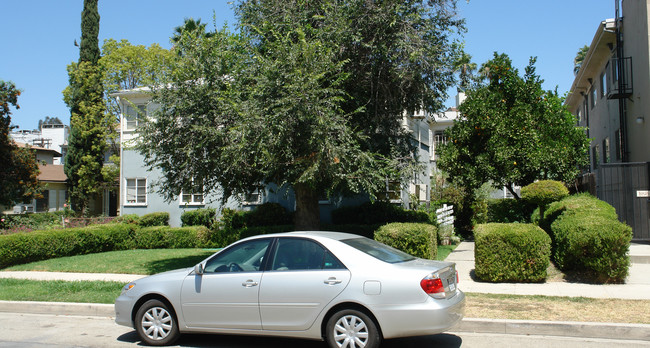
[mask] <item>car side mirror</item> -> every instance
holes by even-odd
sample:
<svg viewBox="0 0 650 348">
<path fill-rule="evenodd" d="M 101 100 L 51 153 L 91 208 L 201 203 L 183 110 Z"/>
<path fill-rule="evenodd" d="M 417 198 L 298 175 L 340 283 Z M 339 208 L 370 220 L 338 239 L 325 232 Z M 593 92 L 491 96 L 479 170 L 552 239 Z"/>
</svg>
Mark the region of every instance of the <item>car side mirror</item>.
<svg viewBox="0 0 650 348">
<path fill-rule="evenodd" d="M 199 275 L 203 275 L 204 273 L 204 267 L 203 263 L 198 263 L 200 264 L 195 265 L 194 270 L 195 274 Z"/>
</svg>

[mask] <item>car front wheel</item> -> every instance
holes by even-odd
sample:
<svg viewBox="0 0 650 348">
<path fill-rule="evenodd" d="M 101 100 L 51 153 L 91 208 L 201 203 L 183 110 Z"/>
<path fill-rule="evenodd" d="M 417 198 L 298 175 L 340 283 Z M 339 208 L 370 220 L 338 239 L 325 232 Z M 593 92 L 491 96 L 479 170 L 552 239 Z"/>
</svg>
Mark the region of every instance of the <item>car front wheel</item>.
<svg viewBox="0 0 650 348">
<path fill-rule="evenodd" d="M 326 328 L 326 340 L 331 348 L 375 348 L 379 346 L 381 339 L 377 326 L 372 319 L 360 311 L 348 309 L 337 312 L 333 316 L 329 318 Z"/>
<path fill-rule="evenodd" d="M 149 300 L 142 305 L 137 312 L 135 320 L 136 331 L 140 337 L 146 344 L 158 346 L 168 345 L 174 342 L 180 335 L 176 319 L 171 311 L 166 304 L 158 300 Z"/>
</svg>

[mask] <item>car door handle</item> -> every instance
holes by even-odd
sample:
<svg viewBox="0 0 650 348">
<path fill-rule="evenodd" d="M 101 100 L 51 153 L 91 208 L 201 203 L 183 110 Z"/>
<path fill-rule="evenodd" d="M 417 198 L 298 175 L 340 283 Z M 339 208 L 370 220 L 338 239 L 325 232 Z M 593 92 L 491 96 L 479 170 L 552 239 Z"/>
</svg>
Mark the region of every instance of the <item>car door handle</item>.
<svg viewBox="0 0 650 348">
<path fill-rule="evenodd" d="M 252 280 L 247 280 L 247 281 L 242 283 L 242 286 L 249 288 L 252 287 L 259 285 L 257 284 L 259 283 Z"/>
<path fill-rule="evenodd" d="M 334 277 L 331 277 L 324 281 L 324 283 L 330 285 L 334 285 L 342 283 L 342 280 L 339 280 Z"/>
</svg>

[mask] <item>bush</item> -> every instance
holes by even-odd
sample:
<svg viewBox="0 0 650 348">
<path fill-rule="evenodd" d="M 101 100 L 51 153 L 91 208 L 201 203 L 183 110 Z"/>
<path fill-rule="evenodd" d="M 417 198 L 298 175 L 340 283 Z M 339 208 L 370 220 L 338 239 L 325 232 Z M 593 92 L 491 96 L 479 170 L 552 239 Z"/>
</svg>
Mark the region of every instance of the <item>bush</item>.
<svg viewBox="0 0 650 348">
<path fill-rule="evenodd" d="M 487 223 L 512 223 L 516 222 L 521 223 L 527 223 L 531 222 L 531 216 L 536 206 L 535 205 L 522 200 L 512 199 L 490 199 L 488 202 L 488 216 Z"/>
<path fill-rule="evenodd" d="M 356 225 L 377 225 L 395 222 L 413 222 L 430 223 L 430 218 L 426 212 L 419 211 L 405 210 L 400 206 L 386 202 L 376 201 L 374 202 L 368 202 L 356 207 L 342 207 L 332 211 L 332 221 L 334 224 L 341 225 L 351 224 Z"/>
<path fill-rule="evenodd" d="M 375 240 L 400 250 L 417 257 L 428 259 L 436 259 L 437 255 L 437 231 L 435 226 L 429 224 L 415 223 L 392 223 L 380 227 L 375 233 Z"/>
<path fill-rule="evenodd" d="M 12 265 L 33 262 L 53 258 L 109 251 L 129 249 L 134 247 L 135 226 L 126 224 L 107 224 L 103 225 L 96 225 L 80 228 L 53 230 L 44 230 L 0 236 L 0 268 L 4 268 Z"/>
<path fill-rule="evenodd" d="M 553 202 L 558 201 L 568 196 L 569 192 L 565 185 L 562 182 L 550 180 L 543 180 L 527 185 L 521 189 L 521 198 L 526 201 L 541 207 L 543 207 Z"/>
<path fill-rule="evenodd" d="M 277 203 L 265 203 L 258 206 L 253 210 L 249 211 L 241 211 L 224 208 L 221 213 L 220 224 L 220 229 L 239 229 L 247 227 L 269 226 L 278 225 L 285 225 L 292 224 L 293 215 L 284 208 L 284 207 Z"/>
<path fill-rule="evenodd" d="M 62 219 L 65 215 L 65 211 L 54 211 L 56 212 L 33 213 L 14 215 L 0 215 L 0 234 L 4 234 L 41 229 L 47 229 L 62 228 Z"/>
<path fill-rule="evenodd" d="M 184 248 L 211 247 L 209 230 L 203 226 L 179 227 L 175 228 L 166 226 L 150 226 L 135 231 L 135 249 L 142 249 L 175 248 Z"/>
<path fill-rule="evenodd" d="M 122 215 L 115 218 L 113 221 L 117 223 L 124 223 L 137 224 L 139 221 L 140 217 L 136 214 L 125 214 L 127 215 Z"/>
<path fill-rule="evenodd" d="M 553 258 L 558 268 L 564 271 L 574 271 L 586 280 L 598 283 L 618 283 L 623 282 L 628 274 L 630 259 L 628 253 L 629 246 L 632 236 L 632 228 L 610 217 L 607 213 L 599 214 L 570 214 L 565 213 L 556 218 L 551 225 L 554 238 L 554 245 Z"/>
<path fill-rule="evenodd" d="M 203 209 L 198 209 L 186 211 L 182 212 L 181 219 L 182 226 L 204 226 L 208 228 L 212 228 L 216 220 L 216 209 L 212 208 L 201 208 Z"/>
<path fill-rule="evenodd" d="M 146 214 L 140 217 L 137 223 L 140 227 L 162 226 L 169 226 L 169 212 L 155 212 L 153 213 Z"/>
<path fill-rule="evenodd" d="M 512 224 L 490 223 L 476 226 L 474 231 L 475 243 L 475 272 L 477 277 L 483 281 L 496 282 L 541 282 L 545 280 L 551 252 L 551 240 L 547 233 L 537 226 L 530 224 Z"/>
</svg>

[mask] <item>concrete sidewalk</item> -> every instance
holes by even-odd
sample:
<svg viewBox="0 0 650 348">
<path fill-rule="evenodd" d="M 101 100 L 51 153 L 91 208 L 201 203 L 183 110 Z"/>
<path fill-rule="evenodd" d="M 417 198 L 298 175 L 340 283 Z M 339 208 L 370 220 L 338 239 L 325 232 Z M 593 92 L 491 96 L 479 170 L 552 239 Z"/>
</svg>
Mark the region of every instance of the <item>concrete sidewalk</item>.
<svg viewBox="0 0 650 348">
<path fill-rule="evenodd" d="M 465 292 L 525 295 L 534 295 L 557 296 L 600 298 L 635 299 L 650 300 L 650 244 L 631 243 L 630 254 L 632 262 L 629 270 L 629 274 L 624 284 L 610 284 L 602 285 L 566 282 L 528 283 L 490 283 L 476 281 L 474 274 L 474 242 L 462 242 L 445 260 L 455 262 L 460 279 L 459 288 Z"/>
</svg>

